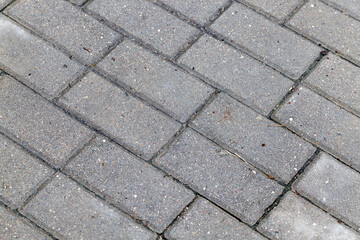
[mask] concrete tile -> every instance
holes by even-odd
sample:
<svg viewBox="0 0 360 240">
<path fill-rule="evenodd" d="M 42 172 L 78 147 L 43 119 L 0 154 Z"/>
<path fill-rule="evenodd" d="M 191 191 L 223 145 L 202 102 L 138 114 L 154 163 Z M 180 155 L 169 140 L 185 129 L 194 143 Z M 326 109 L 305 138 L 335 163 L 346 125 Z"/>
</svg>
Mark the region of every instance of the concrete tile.
<svg viewBox="0 0 360 240">
<path fill-rule="evenodd" d="M 330 53 L 327 57 L 324 58 L 309 76 L 303 82 L 309 87 L 322 94 L 350 111 L 354 112 L 360 116 L 360 68 L 335 55 Z"/>
<path fill-rule="evenodd" d="M 157 2 L 162 2 L 166 4 L 191 19 L 201 24 L 204 24 L 208 21 L 216 14 L 218 10 L 225 6 L 229 1 L 227 0 L 185 0 L 180 1 L 168 0 L 157 0 Z"/>
<path fill-rule="evenodd" d="M 8 139 L 1 135 L 0 136 L 0 182 L 2 186 L 0 189 L 0 199 L 11 208 L 18 208 L 29 196 L 35 192 L 35 191 L 54 171 L 43 164 L 37 159 L 36 159 L 27 153 Z"/>
<path fill-rule="evenodd" d="M 321 48 L 305 39 L 271 21 L 250 9 L 240 4 L 234 4 L 211 25 L 211 29 L 230 39 L 230 40 L 248 50 L 270 65 L 291 77 L 297 79 L 306 71 L 319 55 Z"/>
<path fill-rule="evenodd" d="M 8 18 L 0 14 L 0 63 L 0 67 L 26 84 L 48 99 L 54 98 L 81 74 L 85 68 L 71 59 L 63 53 L 57 50 L 41 39 L 36 37 L 28 32 Z"/>
<path fill-rule="evenodd" d="M 354 39 L 360 39 L 360 22 L 319 1 L 311 0 L 304 6 L 288 21 L 288 25 L 295 30 L 316 41 L 321 43 L 325 46 L 327 46 L 350 58 L 359 64 L 360 62 L 360 43 Z"/>
<path fill-rule="evenodd" d="M 75 114 L 79 115 L 83 119 L 91 125 L 107 134 L 126 147 L 140 156 L 146 159 L 150 159 L 181 127 L 180 123 L 173 120 L 160 112 L 153 109 L 147 105 L 94 73 L 89 73 L 76 85 L 67 92 L 58 102 L 63 105 Z"/>
<path fill-rule="evenodd" d="M 305 200 L 291 192 L 288 192 L 278 206 L 271 211 L 267 218 L 262 221 L 258 227 L 258 230 L 262 232 L 270 238 L 273 239 L 281 239 L 285 240 L 292 239 L 321 239 L 336 240 L 340 239 L 349 240 L 360 240 L 360 235 L 354 231 L 342 224 L 337 222 L 337 220 Z"/>
<path fill-rule="evenodd" d="M 249 56 L 238 51 L 224 43 L 208 36 L 204 35 L 180 57 L 179 62 L 198 72 L 202 75 L 209 79 L 210 83 L 227 92 L 236 98 L 264 114 L 268 114 L 285 95 L 294 83 L 272 69 L 267 67 Z"/>
<path fill-rule="evenodd" d="M 58 238 L 65 239 L 118 239 L 137 239 L 141 240 L 152 239 L 156 239 L 156 235 L 135 222 L 123 214 L 109 207 L 86 191 L 76 183 L 65 176 L 61 174 L 57 174 L 51 182 L 26 205 L 21 211 L 24 214 Z"/>
<path fill-rule="evenodd" d="M 210 240 L 229 239 L 263 240 L 265 240 L 265 238 L 237 220 L 208 201 L 202 198 L 198 198 L 192 205 L 188 211 L 179 218 L 175 224 L 168 229 L 165 235 L 166 239 L 173 240 L 181 239 L 181 240 L 204 239 Z"/>
<path fill-rule="evenodd" d="M 216 99 L 201 112 L 191 125 L 207 136 L 226 148 L 228 148 L 237 153 L 248 162 L 253 164 L 272 176 L 286 183 L 295 175 L 314 152 L 314 147 L 286 129 L 279 127 L 279 124 L 271 121 L 233 99 L 225 94 L 220 94 Z"/>
<path fill-rule="evenodd" d="M 68 2 L 61 0 L 49 0 L 45 1 L 39 0 L 24 0 L 15 2 L 11 7 L 6 10 L 6 13 L 40 34 L 55 42 L 75 56 L 79 58 L 87 64 L 92 64 L 107 51 L 107 50 L 116 40 L 120 38 L 120 35 L 81 11 Z"/>
<path fill-rule="evenodd" d="M 174 117 L 184 123 L 206 100 L 214 90 L 196 78 L 156 56 L 139 46 L 129 40 L 125 40 L 96 66 L 100 70 L 126 88 L 149 100 Z"/>
<path fill-rule="evenodd" d="M 145 43 L 149 44 L 161 52 L 170 56 L 174 55 L 186 45 L 199 31 L 195 28 L 180 20 L 156 5 L 145 0 L 140 0 L 136 1 L 130 0 L 95 0 L 86 8 L 89 10 L 99 15 L 103 18 L 128 32 L 138 38 L 142 39 Z"/>
<path fill-rule="evenodd" d="M 193 189 L 219 205 L 249 224 L 255 224 L 257 220 L 261 217 L 267 207 L 281 194 L 283 187 L 275 182 L 268 179 L 263 175 L 239 159 L 229 154 L 208 140 L 192 130 L 186 130 L 172 145 L 166 154 L 155 160 L 155 164 L 162 168 L 171 175 L 188 185 Z"/>
<path fill-rule="evenodd" d="M 18 216 L 8 211 L 4 207 L 0 206 L 0 233 L 1 239 L 6 240 L 16 239 L 23 240 L 48 240 L 52 239 L 45 234 L 36 229 L 28 223 Z"/>
<path fill-rule="evenodd" d="M 74 177 L 99 192 L 116 205 L 132 216 L 142 220 L 151 228 L 160 233 L 166 228 L 187 205 L 194 197 L 193 193 L 169 178 L 155 168 L 101 137 L 98 137 L 79 155 L 65 168 Z"/>
<path fill-rule="evenodd" d="M 303 0 L 264 0 L 260 1 L 256 0 L 241 0 L 239 1 L 254 8 L 258 11 L 262 12 L 275 18 L 280 21 L 285 19 L 297 6 L 303 2 Z"/>
<path fill-rule="evenodd" d="M 310 199 L 314 202 L 333 215 L 341 219 L 348 224 L 356 229 L 360 230 L 360 187 L 360 174 L 341 163 L 329 155 L 322 153 L 318 158 L 304 174 L 295 182 L 294 187 L 300 194 Z"/>
<path fill-rule="evenodd" d="M 73 119 L 44 99 L 30 90 L 26 87 L 12 78 L 3 76 L 0 80 L 0 128 L 23 145 L 34 151 L 40 156 L 51 164 L 56 167 L 61 167 L 68 159 L 72 154 L 89 141 L 93 134 L 90 130 Z"/>
<path fill-rule="evenodd" d="M 278 109 L 273 116 L 277 121 L 303 136 L 310 141 L 318 145 L 331 153 L 350 165 L 359 170 L 360 168 L 360 119 L 347 111 L 342 109 L 331 102 L 304 87 L 300 87 L 286 102 L 283 106 Z"/>
<path fill-rule="evenodd" d="M 359 4 L 360 6 L 360 1 L 358 0 L 324 0 L 324 1 L 333 6 L 352 16 L 357 19 L 360 20 L 360 9 Z"/>
<path fill-rule="evenodd" d="M 4 8 L 7 4 L 8 4 L 13 0 L 0 0 L 0 10 Z"/>
</svg>

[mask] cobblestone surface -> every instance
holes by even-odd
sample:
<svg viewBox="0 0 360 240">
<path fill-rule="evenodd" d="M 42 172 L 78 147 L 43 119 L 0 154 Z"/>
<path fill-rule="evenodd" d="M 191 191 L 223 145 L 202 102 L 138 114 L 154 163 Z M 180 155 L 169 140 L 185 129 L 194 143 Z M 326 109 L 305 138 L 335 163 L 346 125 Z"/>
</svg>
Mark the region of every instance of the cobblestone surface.
<svg viewBox="0 0 360 240">
<path fill-rule="evenodd" d="M 135 0 L 0 0 L 0 240 L 25 239 L 224 239 L 299 239 L 360 240 L 360 84 L 360 0 Z"/>
</svg>

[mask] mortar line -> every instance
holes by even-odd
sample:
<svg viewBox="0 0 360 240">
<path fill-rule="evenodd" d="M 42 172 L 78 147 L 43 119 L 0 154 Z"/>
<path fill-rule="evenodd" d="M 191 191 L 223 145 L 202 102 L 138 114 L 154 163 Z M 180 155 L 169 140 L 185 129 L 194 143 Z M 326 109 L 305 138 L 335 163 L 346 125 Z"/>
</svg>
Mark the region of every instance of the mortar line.
<svg viewBox="0 0 360 240">
<path fill-rule="evenodd" d="M 8 211 L 10 215 L 12 215 L 19 220 L 24 224 L 30 227 L 35 229 L 39 232 L 44 234 L 52 239 L 59 240 L 50 233 L 41 227 L 33 221 L 22 214 L 17 210 L 16 209 L 12 209 L 6 204 L 0 201 L 0 207 L 2 207 L 6 210 L 4 211 Z"/>
<path fill-rule="evenodd" d="M 309 1 L 310 0 L 301 0 L 301 2 L 282 20 L 280 24 L 283 26 L 285 26 L 286 21 L 287 22 L 300 11 L 301 8 L 306 5 Z"/>
<path fill-rule="evenodd" d="M 1 10 L 0 8 L 0 13 L 2 13 L 5 9 L 6 11 L 6 7 L 7 8 L 11 5 L 17 1 L 18 0 L 11 0 L 10 3 L 6 4 Z"/>
</svg>

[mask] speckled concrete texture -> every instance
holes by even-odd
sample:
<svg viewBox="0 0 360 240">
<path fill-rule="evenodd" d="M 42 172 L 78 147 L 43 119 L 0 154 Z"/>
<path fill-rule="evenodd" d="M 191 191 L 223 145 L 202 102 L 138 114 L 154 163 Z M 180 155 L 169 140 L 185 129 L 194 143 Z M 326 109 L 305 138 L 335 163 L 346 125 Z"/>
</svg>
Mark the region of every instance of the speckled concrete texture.
<svg viewBox="0 0 360 240">
<path fill-rule="evenodd" d="M 293 239 L 360 240 L 360 84 L 360 35 L 359 0 L 95 0 L 0 0 L 0 240 L 33 239 L 115 240 L 120 239 L 184 240 L 188 239 L 221 240 L 244 239 L 254 240 Z"/>
</svg>

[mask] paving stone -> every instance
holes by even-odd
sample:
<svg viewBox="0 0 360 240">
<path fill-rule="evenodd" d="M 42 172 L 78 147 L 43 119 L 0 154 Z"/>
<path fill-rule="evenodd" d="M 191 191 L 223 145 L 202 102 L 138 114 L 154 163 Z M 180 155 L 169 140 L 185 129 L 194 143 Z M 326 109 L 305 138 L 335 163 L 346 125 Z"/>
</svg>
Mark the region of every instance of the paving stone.
<svg viewBox="0 0 360 240">
<path fill-rule="evenodd" d="M 212 29 L 239 45 L 248 50 L 264 61 L 283 72 L 289 76 L 297 79 L 306 71 L 319 55 L 321 48 L 303 38 L 271 21 L 250 9 L 240 4 L 233 4 L 230 8 L 215 21 L 211 26 Z"/>
<path fill-rule="evenodd" d="M 14 214 L 7 211 L 4 207 L 0 206 L 0 233 L 1 239 L 6 240 L 16 239 L 23 240 L 50 240 L 51 238 L 47 236 L 43 233 L 31 226 L 26 222 L 19 217 L 14 215 Z"/>
<path fill-rule="evenodd" d="M 4 8 L 7 4 L 8 4 L 13 0 L 0 0 L 0 10 Z"/>
<path fill-rule="evenodd" d="M 356 229 L 360 230 L 360 208 L 359 210 L 360 202 L 360 174 L 328 155 L 323 153 L 320 156 L 316 162 L 311 165 L 310 169 L 307 169 L 305 173 L 295 182 L 294 187 L 300 194 L 307 197 L 333 215 L 341 219 Z"/>
<path fill-rule="evenodd" d="M 0 183 L 2 187 L 0 189 L 0 199 L 11 208 L 18 208 L 54 171 L 47 167 L 40 163 L 41 162 L 25 152 L 8 139 L 1 135 L 0 136 Z"/>
<path fill-rule="evenodd" d="M 179 61 L 203 75 L 213 84 L 229 93 L 241 101 L 265 114 L 269 113 L 288 91 L 294 83 L 272 69 L 267 67 L 256 60 L 215 39 L 205 35 L 198 40 L 195 44 L 180 57 Z"/>
<path fill-rule="evenodd" d="M 51 46 L 44 41 L 34 36 L 3 15 L 0 15 L 0 56 L 0 68 L 15 76 L 20 80 L 50 100 L 55 97 L 62 91 L 82 73 L 84 68 L 64 54 Z"/>
<path fill-rule="evenodd" d="M 93 73 L 89 73 L 76 85 L 58 101 L 72 112 L 79 115 L 93 126 L 99 129 L 117 141 L 144 158 L 149 159 L 156 152 L 180 129 L 181 125 L 168 117 L 150 107 L 99 76 Z"/>
<path fill-rule="evenodd" d="M 237 153 L 248 162 L 253 164 L 273 176 L 286 183 L 295 175 L 314 152 L 314 147 L 286 129 L 279 127 L 279 124 L 269 120 L 238 102 L 225 94 L 220 94 L 211 104 L 207 106 L 191 124 L 195 128 L 224 147 L 228 148 Z"/>
<path fill-rule="evenodd" d="M 105 58 L 97 65 L 100 70 L 125 87 L 148 99 L 173 116 L 184 123 L 206 100 L 214 90 L 187 73 L 154 55 L 148 51 L 128 40 L 125 40 Z"/>
<path fill-rule="evenodd" d="M 166 154 L 155 160 L 155 164 L 159 166 L 171 175 L 188 185 L 193 189 L 224 208 L 249 224 L 255 224 L 257 220 L 261 217 L 267 207 L 281 194 L 283 187 L 268 179 L 263 175 L 239 159 L 227 153 L 219 147 L 197 133 L 191 130 L 186 130 L 170 148 Z"/>
<path fill-rule="evenodd" d="M 307 86 L 322 94 L 335 102 L 359 115 L 360 115 L 360 69 L 354 65 L 330 53 L 327 57 L 324 58 L 309 76 L 308 78 L 303 81 Z"/>
<path fill-rule="evenodd" d="M 324 1 L 333 6 L 336 8 L 337 8 L 359 20 L 360 20 L 360 9 L 359 4 L 360 6 L 360 1 L 358 0 L 324 0 Z"/>
<path fill-rule="evenodd" d="M 257 10 L 262 12 L 275 18 L 280 21 L 284 19 L 298 6 L 304 1 L 302 0 L 264 0 L 260 1 L 256 0 L 239 0 L 245 4 L 248 4 L 253 7 Z"/>
<path fill-rule="evenodd" d="M 200 198 L 195 201 L 187 212 L 178 219 L 172 227 L 166 232 L 165 237 L 169 240 L 205 239 L 209 240 L 230 239 L 262 240 L 265 240 L 265 238 L 223 211 L 208 201 L 202 198 Z"/>
<path fill-rule="evenodd" d="M 75 56 L 82 60 L 87 64 L 91 64 L 104 54 L 110 46 L 120 38 L 120 35 L 81 11 L 68 2 L 61 0 L 49 0 L 45 1 L 41 0 L 24 0 L 15 2 L 11 7 L 6 10 L 7 14 L 21 22 L 38 33 L 55 42 Z"/>
<path fill-rule="evenodd" d="M 310 1 L 304 6 L 292 17 L 288 23 L 290 27 L 316 41 L 320 42 L 324 45 L 329 47 L 350 58 L 360 64 L 360 46 L 359 41 L 354 40 L 360 38 L 360 22 L 344 14 L 337 10 L 318 1 L 314 1 Z"/>
<path fill-rule="evenodd" d="M 270 238 L 273 239 L 282 239 L 286 240 L 291 239 L 316 239 L 339 240 L 341 239 L 346 240 L 359 240 L 360 236 L 359 234 L 342 224 L 328 214 L 291 192 L 289 192 L 284 197 L 278 206 L 271 211 L 267 218 L 260 223 L 258 230 L 262 232 Z"/>
<path fill-rule="evenodd" d="M 226 6 L 229 1 L 227 0 L 188 0 L 182 1 L 166 0 L 158 0 L 156 1 L 164 3 L 195 21 L 201 24 L 205 24 L 216 14 L 218 10 Z"/>
<path fill-rule="evenodd" d="M 86 191 L 76 183 L 65 176 L 61 174 L 57 174 L 51 182 L 20 211 L 42 227 L 52 233 L 55 237 L 63 239 L 142 239 L 140 240 L 151 239 L 156 239 L 156 235 L 135 222 L 123 214 L 109 207 Z"/>
<path fill-rule="evenodd" d="M 89 129 L 85 127 L 53 106 L 53 105 L 18 82 L 11 78 L 4 76 L 0 78 L 0 129 L 24 145 L 37 153 L 37 154 L 56 167 L 62 166 L 74 152 L 90 140 L 92 133 Z"/>
<path fill-rule="evenodd" d="M 304 87 L 300 87 L 291 97 L 273 116 L 277 121 L 303 136 L 339 158 L 350 165 L 359 170 L 360 168 L 360 119 L 329 101 Z"/>
<path fill-rule="evenodd" d="M 174 55 L 188 43 L 193 37 L 199 33 L 197 29 L 180 20 L 156 5 L 145 0 L 140 0 L 136 1 L 130 0 L 95 0 L 87 7 L 90 11 L 100 15 L 103 18 L 128 32 L 136 37 L 140 38 L 146 43 L 151 45 L 158 50 L 170 56 Z"/>
<path fill-rule="evenodd" d="M 142 220 L 151 228 L 160 233 L 173 221 L 194 197 L 193 193 L 164 175 L 164 174 L 153 167 L 103 138 L 99 137 L 93 141 L 91 145 L 73 160 L 66 168 L 73 177 L 85 183 L 99 192 L 130 215 Z"/>
</svg>

